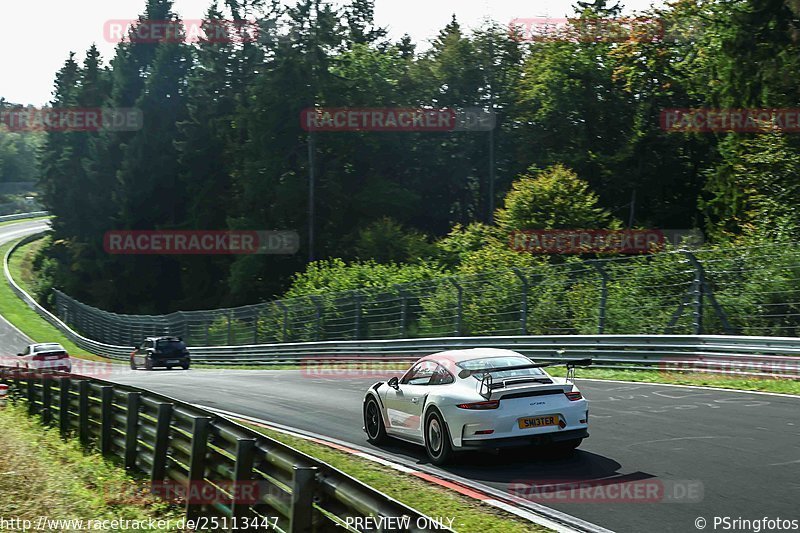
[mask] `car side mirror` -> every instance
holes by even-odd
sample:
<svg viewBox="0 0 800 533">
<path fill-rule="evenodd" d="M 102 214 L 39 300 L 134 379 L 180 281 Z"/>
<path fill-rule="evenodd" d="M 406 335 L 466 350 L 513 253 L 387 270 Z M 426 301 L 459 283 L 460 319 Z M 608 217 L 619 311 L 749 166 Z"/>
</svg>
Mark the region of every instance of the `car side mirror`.
<svg viewBox="0 0 800 533">
<path fill-rule="evenodd" d="M 399 389 L 399 381 L 397 377 L 392 377 L 388 382 L 387 384 L 394 389 L 397 390 Z"/>
</svg>

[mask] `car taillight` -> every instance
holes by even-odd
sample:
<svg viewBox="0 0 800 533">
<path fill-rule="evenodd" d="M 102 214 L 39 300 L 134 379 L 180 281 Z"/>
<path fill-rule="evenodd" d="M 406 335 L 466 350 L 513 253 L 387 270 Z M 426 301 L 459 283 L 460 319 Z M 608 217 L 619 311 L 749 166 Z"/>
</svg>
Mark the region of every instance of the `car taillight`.
<svg viewBox="0 0 800 533">
<path fill-rule="evenodd" d="M 485 401 L 481 402 L 471 403 L 458 404 L 457 407 L 462 409 L 479 410 L 498 409 L 500 402 L 499 400 L 492 400 L 490 401 Z"/>
<path fill-rule="evenodd" d="M 576 391 L 572 392 L 565 392 L 565 394 L 570 401 L 576 401 L 582 399 L 582 395 L 580 391 Z"/>
<path fill-rule="evenodd" d="M 63 352 L 45 352 L 38 354 L 32 356 L 31 359 L 35 361 L 39 361 L 57 359 L 61 359 L 68 358 L 68 353 L 61 351 Z"/>
</svg>

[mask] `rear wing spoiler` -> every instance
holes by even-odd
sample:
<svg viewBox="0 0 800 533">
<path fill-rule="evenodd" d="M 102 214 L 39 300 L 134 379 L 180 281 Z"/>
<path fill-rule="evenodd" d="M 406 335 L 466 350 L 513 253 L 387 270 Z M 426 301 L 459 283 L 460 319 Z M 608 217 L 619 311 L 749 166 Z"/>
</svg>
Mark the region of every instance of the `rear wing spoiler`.
<svg viewBox="0 0 800 533">
<path fill-rule="evenodd" d="M 464 369 L 459 372 L 459 377 L 465 378 L 475 374 L 487 374 L 506 371 L 548 367 L 565 365 L 569 369 L 573 369 L 577 366 L 590 366 L 592 363 L 592 359 L 586 357 L 585 359 L 571 360 L 546 363 L 535 363 L 524 365 L 518 365 L 502 367 L 493 367 L 478 369 Z"/>
<path fill-rule="evenodd" d="M 518 365 L 502 367 L 495 367 L 479 369 L 465 369 L 459 372 L 459 377 L 463 379 L 472 375 L 481 374 L 480 383 L 480 395 L 488 400 L 491 395 L 491 386 L 493 381 L 492 374 L 506 371 L 559 366 L 566 366 L 567 370 L 566 382 L 570 382 L 574 381 L 575 366 L 589 366 L 593 363 L 591 358 L 580 359 L 545 363 L 534 363 L 526 365 Z"/>
</svg>

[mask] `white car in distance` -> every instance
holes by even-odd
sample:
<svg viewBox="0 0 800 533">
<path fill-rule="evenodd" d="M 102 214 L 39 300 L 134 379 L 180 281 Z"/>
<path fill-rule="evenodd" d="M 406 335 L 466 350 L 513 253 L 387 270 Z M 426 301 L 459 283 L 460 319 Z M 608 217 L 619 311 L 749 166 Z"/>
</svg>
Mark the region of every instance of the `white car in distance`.
<svg viewBox="0 0 800 533">
<path fill-rule="evenodd" d="M 542 445 L 566 451 L 575 450 L 588 435 L 588 403 L 573 382 L 575 367 L 591 365 L 591 359 L 572 360 L 550 363 L 536 363 L 527 357 L 510 349 L 476 348 L 441 352 L 421 358 L 400 378 L 394 377 L 386 382 L 379 382 L 370 387 L 365 396 L 363 405 L 364 429 L 370 442 L 378 445 L 390 436 L 424 446 L 432 463 L 439 465 L 449 462 L 454 452 L 463 450 Z M 568 368 L 567 378 L 551 377 L 543 368 L 563 364 Z"/>
<path fill-rule="evenodd" d="M 38 343 L 28 345 L 24 351 L 17 354 L 17 366 L 20 368 L 34 370 L 45 370 L 71 372 L 72 367 L 71 361 L 67 352 L 63 346 L 58 343 Z"/>
</svg>

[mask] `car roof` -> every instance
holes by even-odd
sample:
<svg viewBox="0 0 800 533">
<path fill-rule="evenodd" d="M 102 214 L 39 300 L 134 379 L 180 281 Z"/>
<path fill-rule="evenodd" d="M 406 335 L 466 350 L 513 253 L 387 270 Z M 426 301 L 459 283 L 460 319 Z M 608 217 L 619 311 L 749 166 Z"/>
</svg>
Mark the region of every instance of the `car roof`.
<svg viewBox="0 0 800 533">
<path fill-rule="evenodd" d="M 527 359 L 525 355 L 515 351 L 507 349 L 491 348 L 470 348 L 472 349 L 448 350 L 428 355 L 420 360 L 446 360 L 456 363 L 473 359 L 499 357 L 523 357 Z"/>
<path fill-rule="evenodd" d="M 178 337 L 172 336 L 154 336 L 150 337 L 146 337 L 145 340 L 165 340 L 182 341 L 182 339 Z"/>
</svg>

